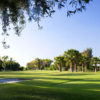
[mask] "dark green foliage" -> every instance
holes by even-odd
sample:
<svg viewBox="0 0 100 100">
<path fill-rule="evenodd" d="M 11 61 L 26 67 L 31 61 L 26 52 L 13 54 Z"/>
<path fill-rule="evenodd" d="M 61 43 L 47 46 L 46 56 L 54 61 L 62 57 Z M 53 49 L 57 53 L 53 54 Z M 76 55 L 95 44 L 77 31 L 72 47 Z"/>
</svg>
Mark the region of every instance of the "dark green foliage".
<svg viewBox="0 0 100 100">
<path fill-rule="evenodd" d="M 55 64 L 58 68 L 61 73 L 63 67 L 65 67 L 66 61 L 65 63 L 64 56 L 59 56 L 54 58 L 55 62 Z"/>
<path fill-rule="evenodd" d="M 91 59 L 93 57 L 92 53 L 92 49 L 90 48 L 88 48 L 81 53 L 83 57 L 84 56 L 85 57 L 87 61 L 86 60 L 86 65 L 89 70 Z"/>
<path fill-rule="evenodd" d="M 50 70 L 58 70 L 57 67 L 53 64 L 52 64 L 49 69 Z"/>
<path fill-rule="evenodd" d="M 93 54 L 92 56 L 92 49 L 90 48 L 88 48 L 82 52 L 82 55 L 88 58 L 92 58 Z"/>
<path fill-rule="evenodd" d="M 38 58 L 36 58 L 36 59 L 28 63 L 27 62 L 27 67 L 29 70 L 33 70 L 40 69 L 38 70 L 42 69 L 43 65 L 42 67 L 43 63 L 42 60 Z"/>
<path fill-rule="evenodd" d="M 92 56 L 92 50 L 93 49 L 89 48 L 87 49 L 81 53 L 77 50 L 73 49 L 70 49 L 64 52 L 65 53 L 61 56 L 58 56 L 54 58 L 54 63 L 52 60 L 48 59 L 41 59 L 37 58 L 34 60 L 28 63 L 27 62 L 27 67 L 25 67 L 29 70 L 37 70 L 35 69 L 44 70 L 59 70 L 60 72 L 64 70 L 67 71 L 65 70 L 70 70 L 71 72 L 76 71 L 74 72 L 80 71 L 84 72 L 89 71 L 93 71 L 94 69 L 94 67 L 92 66 L 94 62 L 92 61 L 96 60 L 93 58 L 96 58 Z M 97 59 L 98 59 L 95 65 L 95 70 L 99 70 L 100 65 L 100 61 L 98 57 Z M 99 65 L 97 68 L 97 64 Z"/>
<path fill-rule="evenodd" d="M 21 71 L 27 70 L 26 69 L 26 67 L 25 69 L 22 65 L 19 69 Z"/>
<path fill-rule="evenodd" d="M 34 70 L 38 69 L 34 64 L 34 62 L 31 62 L 27 63 L 27 69 L 30 70 Z"/>
<path fill-rule="evenodd" d="M 92 69 L 96 72 L 100 65 L 100 59 L 97 57 L 93 57 L 91 60 L 91 69 Z"/>
<path fill-rule="evenodd" d="M 3 63 L 1 59 L 0 62 L 0 71 L 4 70 L 3 69 L 2 65 Z"/>
<path fill-rule="evenodd" d="M 0 59 L 0 71 L 4 70 L 5 71 L 9 71 L 7 70 L 11 71 L 15 71 L 22 70 L 25 68 L 21 67 L 20 68 L 20 64 L 12 59 L 11 57 L 10 60 L 8 56 L 4 56 L 3 56 L 1 61 Z"/>
<path fill-rule="evenodd" d="M 6 61 L 6 70 L 9 70 L 16 71 L 20 70 L 20 64 L 14 61 L 10 62 L 12 61 Z"/>
<path fill-rule="evenodd" d="M 73 72 L 73 68 L 74 69 L 76 73 L 77 71 L 77 64 L 78 66 L 80 61 L 81 55 L 78 50 L 72 49 L 69 50 L 64 52 L 64 57 L 65 61 L 69 62 L 70 64 L 70 71 Z M 74 68 L 73 67 L 74 64 Z"/>
<path fill-rule="evenodd" d="M 59 9 L 63 7 L 66 7 L 67 16 L 71 16 L 69 15 L 74 14 L 77 12 L 82 12 L 85 8 L 86 10 L 86 4 L 87 4 L 91 1 L 93 0 L 0 0 L 0 18 L 2 25 L 3 35 L 8 35 L 6 36 L 10 35 L 6 32 L 8 32 L 8 30 L 13 29 L 15 30 L 15 34 L 20 35 L 20 34 L 24 27 L 27 20 L 31 21 L 33 20 L 37 22 L 39 27 L 40 27 L 39 22 L 42 16 L 43 17 L 50 17 L 55 11 L 55 6 L 58 6 Z M 6 42 L 4 40 L 3 43 L 5 47 Z M 71 9 L 68 9 L 69 8 Z M 12 26 L 14 27 L 11 27 Z"/>
<path fill-rule="evenodd" d="M 82 70 L 81 68 L 82 72 L 85 72 L 86 71 L 85 68 L 87 65 L 87 63 L 91 60 L 89 59 L 85 56 L 81 54 L 80 63 L 80 64 L 82 68 Z"/>
<path fill-rule="evenodd" d="M 45 68 L 43 69 L 48 69 L 51 65 L 52 62 L 54 62 L 50 59 L 43 59 L 42 62 L 43 65 L 41 65 Z"/>
<path fill-rule="evenodd" d="M 38 69 L 41 70 L 46 69 L 50 69 L 48 68 L 52 65 L 51 64 L 53 61 L 49 59 L 42 59 L 36 58 L 36 59 L 28 63 L 27 64 L 27 69 L 30 70 L 34 70 Z"/>
</svg>

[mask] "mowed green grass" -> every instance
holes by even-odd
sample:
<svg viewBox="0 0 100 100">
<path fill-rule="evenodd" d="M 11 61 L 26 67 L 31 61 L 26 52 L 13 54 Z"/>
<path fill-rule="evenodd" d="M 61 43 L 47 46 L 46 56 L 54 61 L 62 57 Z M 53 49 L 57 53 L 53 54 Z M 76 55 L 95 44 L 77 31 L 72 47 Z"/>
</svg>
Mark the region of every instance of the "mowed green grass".
<svg viewBox="0 0 100 100">
<path fill-rule="evenodd" d="M 80 72 L 76 73 L 64 72 L 66 71 L 59 73 L 61 72 L 55 71 L 25 71 L 21 72 L 0 72 L 0 78 L 16 78 L 27 79 L 31 79 L 22 82 L 16 83 L 0 83 L 0 100 L 100 100 L 100 72 L 95 73 L 93 72 L 82 73 Z"/>
</svg>

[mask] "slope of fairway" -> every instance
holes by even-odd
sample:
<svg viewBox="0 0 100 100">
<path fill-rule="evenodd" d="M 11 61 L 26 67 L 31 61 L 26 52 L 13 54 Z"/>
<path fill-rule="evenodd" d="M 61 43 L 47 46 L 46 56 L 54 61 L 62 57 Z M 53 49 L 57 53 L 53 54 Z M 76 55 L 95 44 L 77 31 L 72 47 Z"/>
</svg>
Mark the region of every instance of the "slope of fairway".
<svg viewBox="0 0 100 100">
<path fill-rule="evenodd" d="M 0 83 L 0 100 L 95 100 L 100 100 L 100 72 L 95 73 L 91 72 L 83 73 L 77 73 L 61 72 L 61 73 L 57 71 L 24 71 L 22 72 L 0 72 L 0 78 L 13 78 L 26 79 L 30 79 L 17 83 Z"/>
</svg>

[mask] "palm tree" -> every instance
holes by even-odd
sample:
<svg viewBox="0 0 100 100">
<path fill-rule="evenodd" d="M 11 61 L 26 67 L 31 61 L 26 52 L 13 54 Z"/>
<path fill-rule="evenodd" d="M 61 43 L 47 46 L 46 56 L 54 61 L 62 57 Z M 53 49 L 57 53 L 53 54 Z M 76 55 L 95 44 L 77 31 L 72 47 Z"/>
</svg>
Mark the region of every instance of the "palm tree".
<svg viewBox="0 0 100 100">
<path fill-rule="evenodd" d="M 91 64 L 89 63 L 91 63 L 91 59 L 93 55 L 92 54 L 92 49 L 90 48 L 88 48 L 81 53 L 83 57 L 84 56 L 85 56 L 87 60 L 86 63 L 86 67 L 89 68 Z M 85 68 L 85 70 L 86 70 L 86 69 Z"/>
<path fill-rule="evenodd" d="M 79 63 L 80 54 L 79 51 L 78 51 L 74 49 L 70 49 L 70 50 L 64 52 L 64 56 L 66 61 L 70 62 L 70 71 L 73 72 L 73 63 L 75 67 L 75 71 L 77 71 L 77 63 Z"/>
<path fill-rule="evenodd" d="M 45 69 L 49 68 L 53 61 L 50 59 L 44 59 L 42 60 L 43 64 L 43 67 L 45 67 Z"/>
<path fill-rule="evenodd" d="M 81 55 L 81 59 L 80 62 L 82 66 L 82 72 L 86 71 L 85 70 L 85 67 L 88 61 L 87 57 L 83 56 L 84 55 Z"/>
<path fill-rule="evenodd" d="M 91 60 L 92 67 L 93 67 L 95 72 L 97 72 L 97 66 L 99 63 L 100 59 L 97 57 L 93 57 Z"/>
<path fill-rule="evenodd" d="M 37 58 L 33 61 L 35 66 L 38 67 L 39 71 L 41 68 L 41 59 Z"/>
<path fill-rule="evenodd" d="M 64 56 L 59 56 L 54 58 L 55 62 L 55 65 L 56 63 L 58 67 L 60 72 L 62 71 L 62 68 L 65 62 L 64 60 Z"/>
<path fill-rule="evenodd" d="M 75 58 L 73 59 L 74 61 L 74 69 L 76 73 L 77 71 L 77 64 L 78 66 L 81 58 L 81 53 L 79 51 L 75 50 L 74 53 Z"/>
<path fill-rule="evenodd" d="M 10 70 L 12 70 L 12 62 L 14 61 L 12 57 L 9 59 L 10 63 Z"/>
<path fill-rule="evenodd" d="M 2 59 L 4 68 L 4 72 L 6 69 L 6 62 L 8 58 L 8 56 L 3 56 Z"/>
</svg>

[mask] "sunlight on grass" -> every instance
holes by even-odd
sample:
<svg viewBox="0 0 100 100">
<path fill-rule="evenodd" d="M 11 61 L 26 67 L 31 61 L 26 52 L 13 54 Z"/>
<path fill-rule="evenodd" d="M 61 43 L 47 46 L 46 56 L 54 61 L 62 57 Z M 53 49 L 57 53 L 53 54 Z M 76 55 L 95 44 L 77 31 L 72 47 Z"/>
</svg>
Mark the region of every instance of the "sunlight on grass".
<svg viewBox="0 0 100 100">
<path fill-rule="evenodd" d="M 69 100 L 80 100 L 81 97 L 81 100 L 92 100 L 97 99 L 95 100 L 100 100 L 100 95 L 99 97 L 100 91 L 100 72 L 96 73 L 90 72 L 82 73 L 80 72 L 76 73 L 64 72 L 66 71 L 59 73 L 61 72 L 55 71 L 22 71 L 24 72 L 18 71 L 20 72 L 1 72 L 0 74 L 0 78 L 14 78 L 25 79 L 29 79 L 31 80 L 27 80 L 17 83 L 8 84 L 6 83 L 0 83 L 0 100 L 27 100 L 25 99 L 30 100 L 66 100 L 66 98 L 69 98 Z"/>
</svg>

